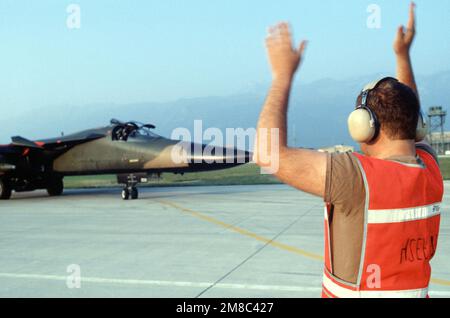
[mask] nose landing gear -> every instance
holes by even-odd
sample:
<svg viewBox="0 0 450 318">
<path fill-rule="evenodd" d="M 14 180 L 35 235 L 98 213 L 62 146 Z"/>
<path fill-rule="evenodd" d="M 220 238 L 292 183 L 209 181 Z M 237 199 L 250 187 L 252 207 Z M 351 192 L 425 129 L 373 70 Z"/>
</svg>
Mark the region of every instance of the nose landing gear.
<svg viewBox="0 0 450 318">
<path fill-rule="evenodd" d="M 126 186 L 122 191 L 122 199 L 125 200 L 131 199 L 133 200 L 138 199 L 138 189 L 134 186 Z"/>
<path fill-rule="evenodd" d="M 137 186 L 139 183 L 143 183 L 147 182 L 147 174 L 141 173 L 137 173 L 135 174 L 131 174 L 127 175 L 123 174 L 122 175 L 118 175 L 117 178 L 119 184 L 123 184 L 125 185 L 122 191 L 121 196 L 123 200 L 130 200 L 128 199 L 134 200 L 138 199 L 139 194 L 138 191 Z"/>
</svg>

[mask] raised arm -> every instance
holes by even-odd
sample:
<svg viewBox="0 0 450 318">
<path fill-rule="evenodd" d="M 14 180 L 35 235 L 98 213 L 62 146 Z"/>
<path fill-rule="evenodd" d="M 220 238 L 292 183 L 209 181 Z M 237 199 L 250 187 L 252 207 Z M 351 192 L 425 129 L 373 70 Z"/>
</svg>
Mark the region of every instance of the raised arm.
<svg viewBox="0 0 450 318">
<path fill-rule="evenodd" d="M 411 2 L 409 10 L 409 18 L 405 32 L 404 26 L 399 26 L 394 44 L 394 49 L 397 61 L 397 76 L 398 80 L 412 88 L 416 94 L 420 103 L 420 98 L 414 76 L 410 55 L 410 49 L 415 37 L 416 32 L 415 3 Z M 423 148 L 434 155 L 436 158 L 436 155 L 426 139 L 415 144 Z"/>
<path fill-rule="evenodd" d="M 416 31 L 415 20 L 415 4 L 411 1 L 409 12 L 409 20 L 407 24 L 406 31 L 403 25 L 398 28 L 396 37 L 394 43 L 394 51 L 396 55 L 397 65 L 397 77 L 399 81 L 407 85 L 413 89 L 419 98 L 419 95 L 414 76 L 410 55 L 410 49 L 414 39 Z"/>
<path fill-rule="evenodd" d="M 290 92 L 294 75 L 302 59 L 306 44 L 304 40 L 298 48 L 293 48 L 289 25 L 285 23 L 281 23 L 269 29 L 269 34 L 266 41 L 267 52 L 272 71 L 273 79 L 270 90 L 259 119 L 257 131 L 257 141 L 254 151 L 256 163 L 262 167 L 268 167 L 268 163 L 261 159 L 267 156 L 266 152 L 270 153 L 271 160 L 278 160 L 279 164 L 274 175 L 282 181 L 300 190 L 323 197 L 325 190 L 325 180 L 327 160 L 327 155 L 318 151 L 289 148 L 287 144 L 287 112 Z M 278 145 L 274 147 L 271 131 L 278 131 Z M 266 146 L 262 147 L 262 141 Z"/>
</svg>

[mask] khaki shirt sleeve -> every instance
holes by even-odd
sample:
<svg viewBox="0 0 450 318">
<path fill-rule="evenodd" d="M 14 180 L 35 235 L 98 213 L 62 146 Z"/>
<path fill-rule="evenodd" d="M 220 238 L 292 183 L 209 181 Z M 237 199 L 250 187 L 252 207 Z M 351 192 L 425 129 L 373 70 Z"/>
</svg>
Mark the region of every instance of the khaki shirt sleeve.
<svg viewBox="0 0 450 318">
<path fill-rule="evenodd" d="M 363 178 L 356 157 L 349 153 L 345 153 L 341 154 L 332 154 L 328 157 L 325 190 L 325 202 L 330 203 L 336 206 L 343 206 L 343 209 L 338 209 L 338 211 L 344 211 L 348 213 L 353 210 L 351 207 L 345 208 L 348 205 L 359 205 L 358 203 L 365 198 L 365 192 Z"/>
</svg>

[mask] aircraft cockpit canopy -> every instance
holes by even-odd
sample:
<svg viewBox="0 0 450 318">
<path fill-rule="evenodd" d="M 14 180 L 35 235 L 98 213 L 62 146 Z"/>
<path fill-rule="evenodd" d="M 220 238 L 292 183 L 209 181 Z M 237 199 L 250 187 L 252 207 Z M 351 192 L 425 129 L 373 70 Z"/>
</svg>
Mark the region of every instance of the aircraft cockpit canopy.
<svg viewBox="0 0 450 318">
<path fill-rule="evenodd" d="M 133 131 L 130 135 L 130 137 L 137 137 L 141 136 L 148 137 L 156 138 L 160 137 L 160 136 L 151 130 L 157 128 L 153 125 L 149 124 L 143 124 L 136 122 L 139 126 L 139 128 Z"/>
<path fill-rule="evenodd" d="M 111 124 L 115 126 L 112 131 L 112 140 L 126 141 L 130 138 L 159 138 L 161 137 L 150 130 L 157 128 L 153 124 L 144 124 L 136 121 L 132 121 L 124 123 L 119 121 L 115 119 L 111 119 Z"/>
</svg>

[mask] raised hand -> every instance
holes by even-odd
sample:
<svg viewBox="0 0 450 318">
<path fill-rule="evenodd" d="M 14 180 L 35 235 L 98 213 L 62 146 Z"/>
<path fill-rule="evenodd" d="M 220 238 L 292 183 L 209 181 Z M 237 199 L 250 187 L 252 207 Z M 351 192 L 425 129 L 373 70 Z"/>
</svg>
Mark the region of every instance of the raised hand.
<svg viewBox="0 0 450 318">
<path fill-rule="evenodd" d="M 416 31 L 415 10 L 415 4 L 411 2 L 409 10 L 409 20 L 407 24 L 406 33 L 403 26 L 400 26 L 398 29 L 396 38 L 394 42 L 394 50 L 396 55 L 397 65 L 397 77 L 399 81 L 407 85 L 413 89 L 417 96 L 419 95 L 413 71 L 410 55 L 410 49 L 414 39 Z"/>
<path fill-rule="evenodd" d="M 403 25 L 398 28 L 396 37 L 394 43 L 394 50 L 397 55 L 408 55 L 415 36 L 416 31 L 415 24 L 415 3 L 411 1 L 409 12 L 409 20 L 407 24 L 406 31 Z"/>
<path fill-rule="evenodd" d="M 284 22 L 270 28 L 269 29 L 269 33 L 266 40 L 266 46 L 269 60 L 271 67 L 274 80 L 291 80 L 301 62 L 306 45 L 306 41 L 302 41 L 298 48 L 293 47 L 289 24 Z"/>
</svg>

